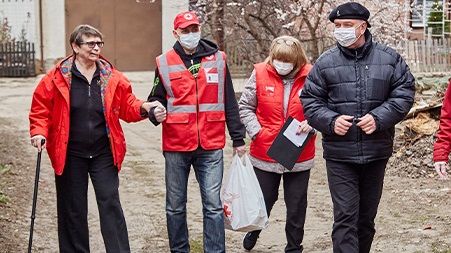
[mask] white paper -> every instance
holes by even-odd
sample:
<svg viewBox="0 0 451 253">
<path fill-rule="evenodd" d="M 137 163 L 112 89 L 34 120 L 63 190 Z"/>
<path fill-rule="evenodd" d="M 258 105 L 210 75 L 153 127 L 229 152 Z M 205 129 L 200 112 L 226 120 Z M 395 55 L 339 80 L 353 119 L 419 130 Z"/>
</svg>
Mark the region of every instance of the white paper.
<svg viewBox="0 0 451 253">
<path fill-rule="evenodd" d="M 294 144 L 298 147 L 302 146 L 308 135 L 308 132 L 301 132 L 298 136 L 296 133 L 297 130 L 299 125 L 300 125 L 300 122 L 294 118 L 290 124 L 287 128 L 283 133 L 284 136 L 286 137 Z"/>
</svg>

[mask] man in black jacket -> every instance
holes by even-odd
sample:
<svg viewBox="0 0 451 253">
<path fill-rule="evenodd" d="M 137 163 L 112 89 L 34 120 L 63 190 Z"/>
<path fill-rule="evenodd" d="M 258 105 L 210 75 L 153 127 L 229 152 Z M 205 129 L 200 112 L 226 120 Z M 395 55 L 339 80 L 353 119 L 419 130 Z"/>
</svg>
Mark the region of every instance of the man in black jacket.
<svg viewBox="0 0 451 253">
<path fill-rule="evenodd" d="M 209 40 L 200 39 L 201 26 L 197 17 L 193 12 L 182 12 L 175 17 L 173 34 L 177 41 L 171 50 L 157 57 L 154 86 L 149 97 L 149 101 L 160 101 L 166 108 L 153 108 L 149 113 L 150 120 L 155 124 L 163 123 L 163 150 L 165 158 L 166 198 L 166 215 L 170 252 L 190 252 L 188 234 L 186 204 L 187 200 L 187 186 L 191 165 L 193 168 L 200 188 L 203 208 L 204 252 L 225 252 L 225 236 L 222 204 L 220 199 L 223 171 L 223 148 L 225 144 L 225 124 L 233 141 L 233 154 L 237 153 L 241 156 L 246 152 L 244 139 L 245 135 L 245 128 L 240 120 L 237 102 L 226 60 L 225 54 L 218 50 L 218 46 Z"/>
<path fill-rule="evenodd" d="M 330 13 L 329 20 L 335 24 L 334 36 L 337 40 L 337 47 L 326 52 L 317 60 L 309 74 L 304 88 L 300 96 L 308 123 L 323 134 L 323 156 L 326 160 L 327 173 L 330 191 L 334 207 L 334 222 L 332 234 L 334 252 L 357 253 L 369 252 L 375 232 L 374 221 L 382 193 L 385 168 L 393 150 L 394 126 L 406 116 L 414 101 L 415 81 L 408 67 L 399 54 L 392 49 L 372 41 L 372 34 L 366 29 L 371 26 L 368 21 L 370 13 L 364 6 L 354 2 L 349 2 L 339 6 Z"/>
</svg>

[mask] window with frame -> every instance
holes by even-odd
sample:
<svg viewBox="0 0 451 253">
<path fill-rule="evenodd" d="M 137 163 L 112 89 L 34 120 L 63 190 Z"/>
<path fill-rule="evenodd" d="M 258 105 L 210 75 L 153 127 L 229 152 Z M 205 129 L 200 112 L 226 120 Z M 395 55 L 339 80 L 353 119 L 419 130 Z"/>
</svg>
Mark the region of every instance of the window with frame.
<svg viewBox="0 0 451 253">
<path fill-rule="evenodd" d="M 433 4 L 434 4 L 434 0 L 413 0 L 414 6 L 413 4 L 413 9 L 411 13 L 411 24 L 412 28 L 421 27 L 427 27 L 427 22 L 430 15 L 430 11 Z M 442 4 L 442 1 L 439 1 L 438 4 Z"/>
</svg>

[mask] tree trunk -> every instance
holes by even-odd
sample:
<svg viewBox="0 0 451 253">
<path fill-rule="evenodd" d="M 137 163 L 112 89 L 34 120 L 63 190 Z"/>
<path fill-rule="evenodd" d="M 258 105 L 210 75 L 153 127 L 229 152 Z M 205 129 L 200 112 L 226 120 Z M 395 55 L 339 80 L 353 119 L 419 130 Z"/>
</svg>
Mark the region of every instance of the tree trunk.
<svg viewBox="0 0 451 253">
<path fill-rule="evenodd" d="M 225 46 L 225 42 L 224 37 L 225 36 L 224 29 L 224 0 L 216 0 L 215 2 L 215 9 L 213 13 L 212 21 L 212 33 L 213 37 L 219 48 L 219 50 L 224 51 Z"/>
</svg>

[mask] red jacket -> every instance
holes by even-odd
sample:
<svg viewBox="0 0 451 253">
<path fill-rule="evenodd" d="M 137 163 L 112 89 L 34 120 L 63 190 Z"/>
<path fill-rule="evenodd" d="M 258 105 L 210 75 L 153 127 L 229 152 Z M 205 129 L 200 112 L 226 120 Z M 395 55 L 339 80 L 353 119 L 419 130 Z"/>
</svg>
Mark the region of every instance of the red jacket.
<svg viewBox="0 0 451 253">
<path fill-rule="evenodd" d="M 450 89 L 451 83 L 451 79 L 445 94 L 441 110 L 439 130 L 437 134 L 437 139 L 434 145 L 434 149 L 433 156 L 434 162 L 440 162 L 438 161 L 448 162 L 451 145 L 451 87 Z"/>
<path fill-rule="evenodd" d="M 70 124 L 70 85 L 73 56 L 71 55 L 61 61 L 41 79 L 34 92 L 29 116 L 30 124 L 30 136 L 43 135 L 46 139 L 46 147 L 54 170 L 57 175 L 61 175 L 65 166 Z M 114 69 L 112 65 L 104 58 L 101 56 L 98 62 L 100 69 L 100 80 L 105 86 L 103 104 L 108 133 L 115 166 L 120 170 L 126 151 L 126 145 L 123 131 L 119 122 L 119 119 L 129 122 L 136 122 L 142 120 L 140 112 L 140 108 L 143 102 L 134 96 L 129 80 L 120 72 Z"/>
<path fill-rule="evenodd" d="M 192 74 L 185 66 L 181 58 L 173 49 L 157 58 L 157 63 L 161 80 L 166 90 L 167 104 L 167 117 L 163 124 L 163 151 L 192 151 L 198 148 L 199 144 L 204 150 L 222 149 L 225 145 L 225 124 L 226 120 L 225 113 L 225 79 L 226 75 L 225 54 L 219 51 L 209 56 L 202 58 L 201 66 L 195 79 Z"/>
<path fill-rule="evenodd" d="M 287 114 L 284 118 L 284 86 L 280 77 L 276 72 L 273 67 L 265 63 L 259 63 L 254 66 L 256 73 L 256 91 L 258 104 L 256 110 L 256 114 L 258 121 L 263 127 L 252 142 L 250 148 L 250 154 L 255 157 L 264 161 L 275 162 L 275 160 L 271 158 L 266 154 L 268 150 L 288 117 L 291 116 L 301 122 L 305 120 L 303 112 L 303 108 L 299 98 L 300 92 L 304 85 L 307 75 L 311 68 L 311 64 L 303 67 L 295 78 L 289 99 L 287 109 Z M 315 152 L 315 135 L 310 140 L 303 151 L 297 162 L 302 162 L 314 158 Z"/>
</svg>

